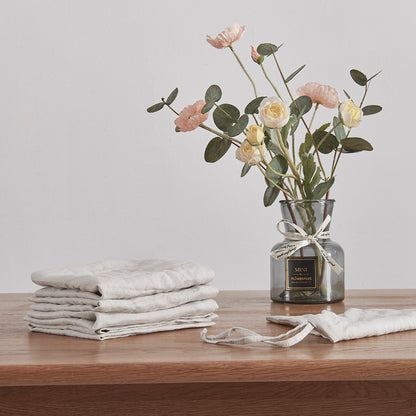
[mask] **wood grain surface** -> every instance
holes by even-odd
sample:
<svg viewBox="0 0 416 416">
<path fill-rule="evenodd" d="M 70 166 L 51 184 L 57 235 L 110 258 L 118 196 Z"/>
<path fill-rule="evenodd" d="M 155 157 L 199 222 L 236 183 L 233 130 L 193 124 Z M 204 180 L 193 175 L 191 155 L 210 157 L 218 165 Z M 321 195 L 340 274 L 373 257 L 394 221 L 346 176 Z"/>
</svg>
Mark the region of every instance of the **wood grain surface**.
<svg viewBox="0 0 416 416">
<path fill-rule="evenodd" d="M 332 344 L 320 337 L 311 335 L 299 344 L 289 349 L 280 349 L 265 345 L 235 347 L 205 344 L 200 338 L 200 329 L 191 329 L 130 337 L 104 341 L 97 341 L 29 332 L 23 318 L 29 306 L 27 294 L 0 294 L 0 382 L 1 386 L 92 384 L 180 383 L 309 381 L 416 380 L 416 330 L 370 338 Z M 309 313 L 318 313 L 324 309 L 339 313 L 351 307 L 406 308 L 416 308 L 416 290 L 378 290 L 374 291 L 349 291 L 344 302 L 328 305 L 300 305 L 278 304 L 271 302 L 267 291 L 224 291 L 218 296 L 219 309 L 215 327 L 209 328 L 209 333 L 216 333 L 232 326 L 243 326 L 267 335 L 275 335 L 288 331 L 287 327 L 266 322 L 265 316 L 281 314 L 294 315 Z"/>
<path fill-rule="evenodd" d="M 193 415 L 264 416 L 281 414 L 306 416 L 345 415 L 386 416 L 395 415 L 416 416 L 416 330 L 365 339 L 332 344 L 318 336 L 309 336 L 299 344 L 289 349 L 279 349 L 265 345 L 234 347 L 205 344 L 200 340 L 200 328 L 101 341 L 95 341 L 29 332 L 23 318 L 29 306 L 28 295 L 16 294 L 2 294 L 0 300 L 0 416 L 99 416 L 165 415 L 174 416 Z M 416 290 L 379 291 L 349 291 L 343 303 L 328 305 L 291 305 L 270 303 L 267 291 L 241 292 L 222 292 L 218 298 L 220 307 L 216 326 L 209 329 L 212 334 L 233 326 L 248 327 L 266 335 L 275 335 L 285 332 L 289 328 L 265 322 L 265 316 L 280 314 L 294 315 L 319 312 L 326 309 L 339 313 L 351 307 L 416 308 Z"/>
</svg>

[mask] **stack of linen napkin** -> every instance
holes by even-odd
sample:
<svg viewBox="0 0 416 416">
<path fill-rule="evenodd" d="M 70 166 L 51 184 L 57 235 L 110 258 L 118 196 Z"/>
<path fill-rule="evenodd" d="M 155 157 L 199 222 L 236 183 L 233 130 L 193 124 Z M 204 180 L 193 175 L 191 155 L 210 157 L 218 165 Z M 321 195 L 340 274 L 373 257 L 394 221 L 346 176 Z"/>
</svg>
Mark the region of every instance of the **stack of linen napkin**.
<svg viewBox="0 0 416 416">
<path fill-rule="evenodd" d="M 32 282 L 44 287 L 35 292 L 31 298 L 32 304 L 25 320 L 29 322 L 29 328 L 33 331 L 99 340 L 163 331 L 214 325 L 213 318 L 218 317 L 213 312 L 219 307 L 213 298 L 218 294 L 218 290 L 210 283 L 214 277 L 214 272 L 209 268 L 190 262 L 162 260 L 130 260 L 126 261 L 108 261 L 76 267 L 41 271 L 32 273 Z"/>
</svg>

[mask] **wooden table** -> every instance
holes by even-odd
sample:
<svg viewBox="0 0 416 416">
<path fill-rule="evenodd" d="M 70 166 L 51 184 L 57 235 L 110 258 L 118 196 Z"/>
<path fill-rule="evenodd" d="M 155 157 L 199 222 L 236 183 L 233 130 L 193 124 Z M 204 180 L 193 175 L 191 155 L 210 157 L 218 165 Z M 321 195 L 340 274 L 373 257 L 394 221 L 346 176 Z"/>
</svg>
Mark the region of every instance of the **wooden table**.
<svg viewBox="0 0 416 416">
<path fill-rule="evenodd" d="M 320 337 L 311 335 L 299 344 L 289 349 L 279 349 L 265 345 L 235 347 L 205 344 L 200 339 L 200 328 L 138 336 L 105 341 L 95 341 L 29 332 L 23 319 L 29 303 L 25 294 L 1 294 L 0 302 L 0 416 L 22 415 L 62 416 L 69 415 L 119 416 L 140 415 L 322 415 L 416 415 L 416 330 L 365 339 L 332 344 Z M 331 305 L 291 305 L 270 303 L 267 291 L 236 291 L 222 292 L 217 299 L 220 306 L 216 326 L 209 329 L 209 333 L 216 333 L 232 326 L 243 326 L 267 335 L 275 335 L 288 331 L 286 327 L 265 322 L 266 315 L 317 313 L 324 309 L 340 313 L 351 307 L 416 308 L 416 290 L 373 290 L 369 291 L 348 291 L 345 302 Z"/>
</svg>

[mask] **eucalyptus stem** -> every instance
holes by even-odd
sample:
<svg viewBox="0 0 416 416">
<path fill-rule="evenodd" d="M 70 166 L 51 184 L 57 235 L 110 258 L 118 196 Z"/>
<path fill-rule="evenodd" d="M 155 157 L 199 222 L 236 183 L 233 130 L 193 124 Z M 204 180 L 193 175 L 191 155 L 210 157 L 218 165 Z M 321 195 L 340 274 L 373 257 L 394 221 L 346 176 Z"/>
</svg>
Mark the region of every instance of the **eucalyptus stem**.
<svg viewBox="0 0 416 416">
<path fill-rule="evenodd" d="M 359 107 L 361 108 L 363 104 L 368 91 L 368 84 L 366 84 L 365 87 L 365 91 L 363 96 Z"/>
<path fill-rule="evenodd" d="M 339 153 L 333 169 L 331 173 L 331 176 L 332 178 L 334 174 L 336 169 L 341 156 L 343 147 L 341 147 L 341 150 L 340 148 Z"/>
<path fill-rule="evenodd" d="M 333 177 L 339 161 L 342 153 L 343 148 L 341 145 L 341 147 L 338 151 L 338 149 L 335 150 L 339 152 L 337 158 L 335 162 L 335 154 L 334 157 L 331 173 L 331 178 Z M 351 128 L 350 127 L 346 135 L 347 139 L 349 137 L 351 130 Z"/>
<path fill-rule="evenodd" d="M 295 137 L 293 133 L 292 136 L 292 151 L 293 161 L 296 166 L 296 160 L 295 143 Z"/>
<path fill-rule="evenodd" d="M 280 173 L 274 170 L 267 161 L 267 160 L 263 158 L 263 160 L 267 167 L 275 174 L 282 177 L 287 178 L 291 178 L 296 180 L 296 177 L 293 175 Z"/>
<path fill-rule="evenodd" d="M 298 197 L 298 196 L 296 188 L 296 181 L 294 181 L 294 187 L 292 184 L 290 180 L 289 179 L 287 183 L 290 190 L 295 197 L 297 201 Z"/>
<path fill-rule="evenodd" d="M 164 98 L 162 98 L 162 102 L 172 111 L 177 115 L 179 116 L 179 114 L 176 110 L 175 111 L 171 105 L 167 104 Z"/>
<path fill-rule="evenodd" d="M 275 53 L 272 53 L 273 57 L 284 84 L 289 95 L 293 103 L 301 116 L 300 118 L 303 124 L 310 135 L 312 136 L 312 134 L 309 127 L 301 114 L 296 102 L 294 98 L 286 81 L 280 66 L 277 59 L 275 55 Z M 319 165 L 320 165 L 321 171 L 324 176 L 325 180 L 327 180 L 327 178 L 319 153 L 316 153 L 317 157 Z"/>
<path fill-rule="evenodd" d="M 199 127 L 204 129 L 212 133 L 229 141 L 238 147 L 242 144 L 240 141 L 222 133 L 211 128 L 202 123 L 198 125 L 200 126 Z"/>
<path fill-rule="evenodd" d="M 257 90 L 255 84 L 253 80 L 248 73 L 246 69 L 231 45 L 228 46 L 234 55 L 242 69 L 250 81 L 253 87 L 255 96 L 256 98 L 258 97 Z"/>
<path fill-rule="evenodd" d="M 279 93 L 276 87 L 271 80 L 266 72 L 265 68 L 264 67 L 262 62 L 260 65 L 264 74 L 264 75 L 267 80 L 271 85 L 274 90 L 279 98 L 283 101 L 283 99 Z"/>
<path fill-rule="evenodd" d="M 289 164 L 298 184 L 300 192 L 303 198 L 306 199 L 306 196 L 303 191 L 301 179 L 298 171 L 287 150 L 283 142 L 283 140 L 280 132 L 279 129 L 276 129 L 277 134 L 279 143 L 287 161 L 288 161 Z"/>
<path fill-rule="evenodd" d="M 277 184 L 267 176 L 264 170 L 258 163 L 257 166 L 263 175 L 267 180 L 268 181 L 278 189 L 288 196 L 292 199 L 293 199 L 294 201 L 295 197 L 282 187 Z"/>
<path fill-rule="evenodd" d="M 309 130 L 311 129 L 312 125 L 313 122 L 318 108 L 319 107 L 319 103 L 317 102 L 315 106 L 315 108 L 309 125 Z"/>
<path fill-rule="evenodd" d="M 324 137 L 323 137 L 315 148 L 314 154 L 316 154 L 318 150 L 323 143 L 330 134 L 341 124 L 343 123 L 340 121 L 334 126 L 333 127 L 330 131 L 326 133 Z"/>
<path fill-rule="evenodd" d="M 253 113 L 252 115 L 257 125 L 260 125 L 257 119 Z"/>
</svg>

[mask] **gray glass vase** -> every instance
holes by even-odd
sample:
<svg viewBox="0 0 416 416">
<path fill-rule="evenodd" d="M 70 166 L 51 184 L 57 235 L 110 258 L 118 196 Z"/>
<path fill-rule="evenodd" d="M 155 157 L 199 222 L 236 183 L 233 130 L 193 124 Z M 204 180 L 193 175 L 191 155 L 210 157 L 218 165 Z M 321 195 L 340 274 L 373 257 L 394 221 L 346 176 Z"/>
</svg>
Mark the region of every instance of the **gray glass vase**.
<svg viewBox="0 0 416 416">
<path fill-rule="evenodd" d="M 327 238 L 317 238 L 317 241 L 325 251 L 342 269 L 337 273 L 323 257 L 316 244 L 311 244 L 299 249 L 287 257 L 277 259 L 271 256 L 271 298 L 274 302 L 295 303 L 332 303 L 344 300 L 344 253 L 342 247 L 327 236 Z M 280 201 L 283 219 L 295 224 L 304 230 L 307 235 L 314 235 L 328 215 L 332 216 L 334 200 Z M 294 243 L 294 240 L 285 238 L 282 242 L 275 245 L 271 250 L 286 249 L 288 243 Z M 284 224 L 285 232 L 296 232 L 290 225 Z M 324 230 L 329 232 L 330 222 Z"/>
</svg>

